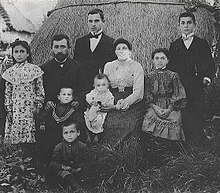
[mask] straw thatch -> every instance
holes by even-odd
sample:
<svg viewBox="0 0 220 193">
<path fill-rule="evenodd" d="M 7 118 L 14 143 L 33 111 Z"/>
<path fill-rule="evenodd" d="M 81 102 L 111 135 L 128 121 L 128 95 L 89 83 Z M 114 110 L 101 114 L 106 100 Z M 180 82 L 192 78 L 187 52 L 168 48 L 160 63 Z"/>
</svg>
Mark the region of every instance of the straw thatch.
<svg viewBox="0 0 220 193">
<path fill-rule="evenodd" d="M 25 40 L 29 42 L 31 41 L 32 37 L 36 30 L 34 24 L 23 15 L 14 5 L 14 4 L 7 2 L 9 1 L 4 1 L 0 0 L 0 39 L 4 44 L 8 44 L 15 40 L 17 38 Z"/>
<path fill-rule="evenodd" d="M 177 0 L 169 1 L 151 1 L 143 0 L 123 1 L 111 0 L 107 1 L 99 0 L 58 0 L 57 4 L 54 10 L 50 12 L 50 16 L 37 32 L 31 44 L 34 60 L 36 64 L 40 65 L 50 58 L 50 41 L 52 36 L 59 33 L 65 33 L 71 38 L 72 50 L 71 55 L 73 55 L 74 44 L 76 39 L 88 33 L 87 22 L 87 12 L 94 8 L 99 8 L 103 10 L 105 14 L 106 23 L 105 26 L 105 33 L 114 38 L 123 37 L 129 40 L 133 45 L 134 58 L 141 63 L 144 67 L 151 68 L 150 63 L 150 55 L 153 50 L 158 47 L 169 47 L 170 42 L 177 38 L 179 36 L 178 23 L 178 17 L 180 13 L 185 11 L 184 4 Z M 197 21 L 197 29 L 196 33 L 201 37 L 207 39 L 210 44 L 211 44 L 215 36 L 214 25 L 214 19 L 210 12 L 203 8 L 199 8 L 195 13 Z"/>
<path fill-rule="evenodd" d="M 35 32 L 36 30 L 34 24 L 29 20 L 18 10 L 15 5 L 6 1 L 2 1 L 0 0 L 0 16 L 5 19 L 6 24 L 16 31 L 20 32 L 24 32 L 30 34 L 36 33 Z"/>
</svg>

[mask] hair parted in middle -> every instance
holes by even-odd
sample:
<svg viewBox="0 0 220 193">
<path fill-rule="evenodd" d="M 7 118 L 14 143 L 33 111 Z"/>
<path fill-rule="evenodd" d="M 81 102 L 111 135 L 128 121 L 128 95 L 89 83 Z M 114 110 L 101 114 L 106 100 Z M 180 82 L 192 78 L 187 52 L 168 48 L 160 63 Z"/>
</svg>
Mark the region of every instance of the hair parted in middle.
<svg viewBox="0 0 220 193">
<path fill-rule="evenodd" d="M 164 48 L 158 48 L 154 50 L 151 55 L 151 59 L 154 59 L 155 54 L 158 53 L 164 53 L 169 61 L 169 53 L 168 49 Z"/>
<path fill-rule="evenodd" d="M 113 44 L 114 49 L 115 51 L 118 44 L 123 44 L 127 45 L 128 49 L 131 50 L 132 50 L 132 44 L 127 40 L 123 38 L 117 38 L 119 39 L 115 40 Z"/>
<path fill-rule="evenodd" d="M 30 64 L 32 61 L 32 56 L 30 47 L 26 41 L 21 40 L 20 41 L 18 37 L 14 42 L 10 43 L 10 45 L 12 49 L 12 51 L 13 63 L 17 63 L 16 62 L 13 56 L 13 51 L 15 47 L 20 45 L 25 48 L 27 52 L 29 55 L 27 58 L 27 60 Z"/>
</svg>

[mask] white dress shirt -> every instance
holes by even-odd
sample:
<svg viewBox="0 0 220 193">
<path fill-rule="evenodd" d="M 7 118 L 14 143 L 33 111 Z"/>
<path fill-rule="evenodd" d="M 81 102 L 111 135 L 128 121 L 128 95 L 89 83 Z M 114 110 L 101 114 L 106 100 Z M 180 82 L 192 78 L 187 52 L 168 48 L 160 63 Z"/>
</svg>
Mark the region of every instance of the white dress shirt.
<svg viewBox="0 0 220 193">
<path fill-rule="evenodd" d="M 97 46 L 102 36 L 102 32 L 101 34 L 102 30 L 97 33 L 93 35 L 100 34 L 98 37 L 99 38 L 90 38 L 90 50 L 93 52 Z"/>
<path fill-rule="evenodd" d="M 191 45 L 194 38 L 194 33 L 193 32 L 188 35 L 182 34 L 182 38 L 185 46 L 186 46 L 187 49 L 189 49 L 190 45 Z M 204 77 L 204 81 L 205 80 L 209 82 L 208 85 L 211 83 L 211 79 L 208 77 Z"/>
<path fill-rule="evenodd" d="M 193 32 L 187 35 L 183 34 L 182 33 L 182 37 L 184 44 L 188 50 L 192 42 L 194 37 L 194 33 Z"/>
</svg>

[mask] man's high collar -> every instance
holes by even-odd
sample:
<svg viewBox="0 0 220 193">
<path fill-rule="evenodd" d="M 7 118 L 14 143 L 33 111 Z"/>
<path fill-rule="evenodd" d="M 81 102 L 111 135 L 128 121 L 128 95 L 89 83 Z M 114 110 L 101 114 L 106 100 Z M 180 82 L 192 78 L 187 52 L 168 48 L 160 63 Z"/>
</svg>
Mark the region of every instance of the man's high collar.
<svg viewBox="0 0 220 193">
<path fill-rule="evenodd" d="M 61 65 L 62 65 L 67 61 L 68 57 L 63 61 L 62 62 L 58 60 L 54 57 L 55 61 Z"/>
<path fill-rule="evenodd" d="M 93 35 L 98 35 L 102 33 L 103 33 L 103 29 L 101 29 L 101 30 L 95 33 L 91 32 L 89 32 Z"/>
</svg>

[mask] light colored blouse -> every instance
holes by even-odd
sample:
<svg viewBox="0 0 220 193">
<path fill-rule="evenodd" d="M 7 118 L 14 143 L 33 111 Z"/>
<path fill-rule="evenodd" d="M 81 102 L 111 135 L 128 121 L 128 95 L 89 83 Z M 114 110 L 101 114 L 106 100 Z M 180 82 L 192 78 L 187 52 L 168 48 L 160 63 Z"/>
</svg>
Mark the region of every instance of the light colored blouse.
<svg viewBox="0 0 220 193">
<path fill-rule="evenodd" d="M 124 92 L 125 88 L 128 87 L 133 87 L 133 91 L 131 95 L 124 99 L 130 105 L 134 103 L 136 103 L 143 99 L 144 91 L 144 72 L 142 67 L 141 64 L 131 59 L 124 62 L 120 62 L 117 60 L 112 61 L 107 63 L 104 68 L 104 72 L 108 77 L 110 81 L 112 89 L 113 88 L 118 88 L 119 93 L 120 92 Z"/>
</svg>

